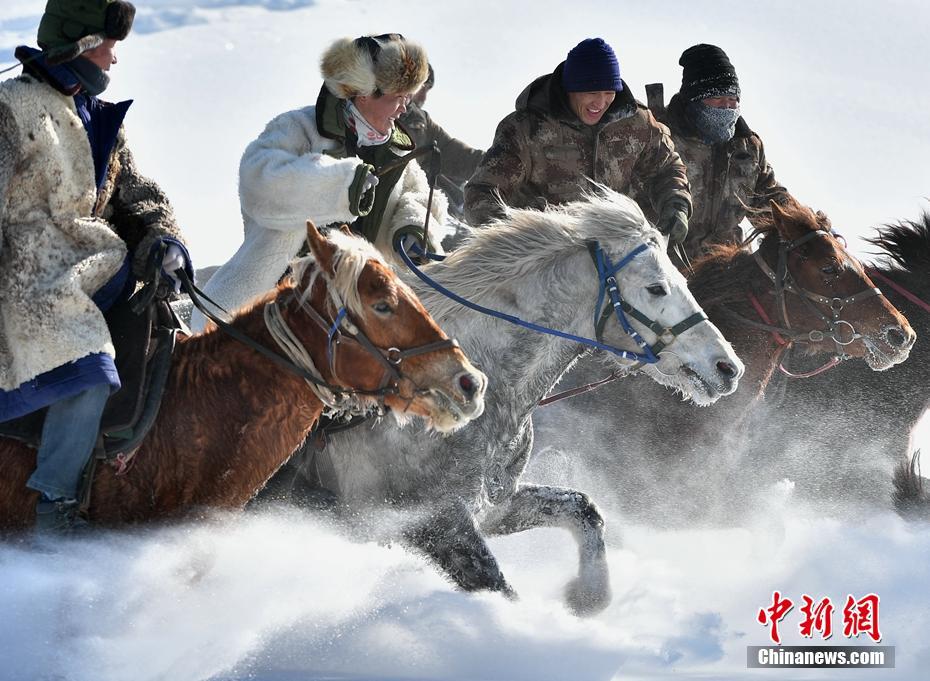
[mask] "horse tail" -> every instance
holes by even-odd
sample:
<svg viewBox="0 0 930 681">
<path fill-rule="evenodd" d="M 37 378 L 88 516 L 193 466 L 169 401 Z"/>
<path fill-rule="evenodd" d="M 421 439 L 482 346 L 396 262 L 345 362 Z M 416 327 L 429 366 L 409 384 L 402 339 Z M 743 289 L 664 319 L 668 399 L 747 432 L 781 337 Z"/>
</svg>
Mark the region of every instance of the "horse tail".
<svg viewBox="0 0 930 681">
<path fill-rule="evenodd" d="M 924 488 L 924 480 L 920 475 L 919 464 L 921 451 L 918 449 L 895 467 L 893 478 L 893 485 L 894 489 L 892 496 L 895 509 L 902 517 L 910 519 L 930 518 L 930 498 Z"/>
</svg>

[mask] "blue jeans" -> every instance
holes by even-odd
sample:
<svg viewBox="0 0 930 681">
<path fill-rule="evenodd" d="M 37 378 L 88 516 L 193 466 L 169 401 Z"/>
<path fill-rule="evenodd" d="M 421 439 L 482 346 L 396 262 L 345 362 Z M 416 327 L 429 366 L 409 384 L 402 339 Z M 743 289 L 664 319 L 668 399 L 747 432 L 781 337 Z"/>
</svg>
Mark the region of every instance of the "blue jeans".
<svg viewBox="0 0 930 681">
<path fill-rule="evenodd" d="M 59 401 L 49 406 L 43 428 L 41 442 L 37 456 L 37 468 L 27 482 L 27 487 L 43 493 L 50 499 L 77 499 L 82 472 L 94 449 L 102 415 L 111 389 L 108 384 L 102 383 L 73 396 Z"/>
</svg>

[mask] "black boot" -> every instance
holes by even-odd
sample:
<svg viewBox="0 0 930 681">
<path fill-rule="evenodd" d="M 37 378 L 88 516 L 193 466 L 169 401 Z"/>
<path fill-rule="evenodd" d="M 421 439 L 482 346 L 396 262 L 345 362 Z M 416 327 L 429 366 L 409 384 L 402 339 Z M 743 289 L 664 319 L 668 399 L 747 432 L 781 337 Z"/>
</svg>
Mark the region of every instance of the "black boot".
<svg viewBox="0 0 930 681">
<path fill-rule="evenodd" d="M 79 502 L 73 499 L 49 500 L 42 497 L 36 505 L 36 519 L 35 530 L 40 533 L 59 533 L 66 534 L 85 529 L 89 523 L 79 514 Z"/>
</svg>

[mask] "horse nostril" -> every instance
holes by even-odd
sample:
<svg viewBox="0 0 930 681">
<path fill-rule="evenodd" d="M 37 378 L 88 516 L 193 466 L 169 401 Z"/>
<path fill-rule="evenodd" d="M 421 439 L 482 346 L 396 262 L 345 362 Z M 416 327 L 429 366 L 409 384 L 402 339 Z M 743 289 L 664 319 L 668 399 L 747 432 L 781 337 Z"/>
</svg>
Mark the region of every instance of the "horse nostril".
<svg viewBox="0 0 930 681">
<path fill-rule="evenodd" d="M 464 373 L 460 375 L 458 380 L 459 386 L 466 397 L 470 398 L 474 396 L 478 389 L 479 383 L 473 376 L 467 373 Z"/>
<path fill-rule="evenodd" d="M 726 361 L 721 360 L 716 363 L 716 368 L 724 377 L 728 379 L 732 379 L 737 376 L 738 372 L 735 366 L 730 363 Z"/>
<path fill-rule="evenodd" d="M 892 327 L 886 331 L 885 337 L 890 346 L 899 348 L 905 345 L 908 339 L 901 329 L 897 327 Z"/>
</svg>

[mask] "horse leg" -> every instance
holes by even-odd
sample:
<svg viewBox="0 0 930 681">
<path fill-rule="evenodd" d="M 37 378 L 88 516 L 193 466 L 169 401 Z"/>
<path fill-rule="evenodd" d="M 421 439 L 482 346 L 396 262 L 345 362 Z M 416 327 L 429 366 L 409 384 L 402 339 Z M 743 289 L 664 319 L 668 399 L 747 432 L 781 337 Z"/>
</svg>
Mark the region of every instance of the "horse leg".
<svg viewBox="0 0 930 681">
<path fill-rule="evenodd" d="M 560 527 L 568 530 L 577 541 L 579 550 L 579 574 L 566 585 L 565 598 L 568 607 L 575 615 L 586 616 L 595 614 L 606 608 L 612 598 L 604 539 L 604 521 L 596 506 L 586 494 L 568 488 L 534 485 L 520 485 L 512 496 L 489 509 L 481 520 L 481 529 L 492 535 L 510 534 L 539 527 Z"/>
<path fill-rule="evenodd" d="M 505 579 L 495 558 L 480 533 L 473 516 L 460 500 L 442 508 L 426 519 L 405 530 L 402 540 L 407 546 L 425 554 L 459 587 L 466 591 L 488 590 L 501 592 L 509 598 L 515 597 L 515 593 Z"/>
</svg>

